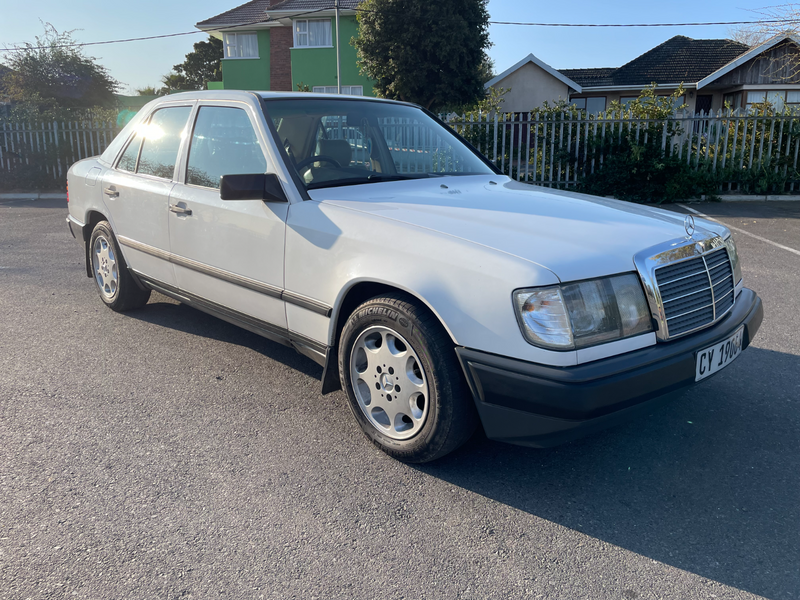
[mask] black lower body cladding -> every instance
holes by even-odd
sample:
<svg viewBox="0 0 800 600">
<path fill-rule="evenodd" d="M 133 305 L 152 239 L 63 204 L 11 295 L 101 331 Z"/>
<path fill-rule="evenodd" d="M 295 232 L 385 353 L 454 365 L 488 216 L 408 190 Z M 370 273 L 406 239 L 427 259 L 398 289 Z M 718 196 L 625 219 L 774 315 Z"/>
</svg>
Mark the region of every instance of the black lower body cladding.
<svg viewBox="0 0 800 600">
<path fill-rule="evenodd" d="M 537 447 L 553 446 L 631 418 L 670 398 L 672 393 L 695 383 L 696 352 L 727 338 L 744 325 L 742 348 L 746 348 L 754 337 L 763 319 L 763 310 L 760 298 L 751 290 L 745 288 L 741 292 L 732 311 L 715 325 L 689 336 L 621 355 L 567 368 L 551 367 L 508 358 L 459 347 L 457 351 L 488 438 L 516 444 Z"/>
</svg>

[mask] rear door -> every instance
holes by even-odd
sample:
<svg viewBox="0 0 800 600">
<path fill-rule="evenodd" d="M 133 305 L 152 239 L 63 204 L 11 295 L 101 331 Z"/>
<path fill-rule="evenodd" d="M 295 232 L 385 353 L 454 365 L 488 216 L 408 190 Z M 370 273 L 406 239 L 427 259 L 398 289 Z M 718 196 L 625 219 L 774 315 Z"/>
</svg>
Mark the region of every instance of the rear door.
<svg viewBox="0 0 800 600">
<path fill-rule="evenodd" d="M 129 266 L 138 272 L 168 285 L 175 286 L 175 272 L 169 260 L 168 202 L 181 146 L 192 109 L 191 104 L 158 108 L 136 131 L 114 167 L 106 172 L 103 179 L 103 192 L 113 228 Z"/>
<path fill-rule="evenodd" d="M 170 195 L 169 229 L 170 245 L 178 287 L 185 292 L 285 329 L 286 317 L 282 298 L 285 226 L 289 202 L 266 202 L 258 200 L 224 201 L 220 199 L 219 184 L 221 175 L 273 172 L 266 158 L 264 138 L 256 124 L 257 114 L 245 103 L 223 103 L 207 101 L 198 106 L 188 143 L 186 165 Z"/>
</svg>

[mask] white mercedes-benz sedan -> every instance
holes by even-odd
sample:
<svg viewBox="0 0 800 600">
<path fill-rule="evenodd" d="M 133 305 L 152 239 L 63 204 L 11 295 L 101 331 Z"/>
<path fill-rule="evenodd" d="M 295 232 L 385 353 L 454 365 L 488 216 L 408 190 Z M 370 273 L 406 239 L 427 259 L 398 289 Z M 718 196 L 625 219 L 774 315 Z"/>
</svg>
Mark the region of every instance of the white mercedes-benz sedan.
<svg viewBox="0 0 800 600">
<path fill-rule="evenodd" d="M 375 444 L 395 458 L 416 463 L 434 460 L 464 443 L 480 423 L 489 438 L 531 446 L 550 446 L 619 421 L 728 366 L 750 344 L 764 316 L 759 297 L 743 285 L 738 255 L 730 231 L 720 224 L 647 207 L 519 183 L 503 175 L 463 139 L 425 110 L 402 102 L 337 96 L 226 91 L 177 94 L 154 100 L 138 113 L 101 156 L 80 161 L 68 171 L 69 229 L 85 250 L 86 270 L 106 305 L 117 312 L 144 307 L 152 289 L 295 349 L 323 365 L 322 393 L 344 388 L 358 425 Z"/>
</svg>

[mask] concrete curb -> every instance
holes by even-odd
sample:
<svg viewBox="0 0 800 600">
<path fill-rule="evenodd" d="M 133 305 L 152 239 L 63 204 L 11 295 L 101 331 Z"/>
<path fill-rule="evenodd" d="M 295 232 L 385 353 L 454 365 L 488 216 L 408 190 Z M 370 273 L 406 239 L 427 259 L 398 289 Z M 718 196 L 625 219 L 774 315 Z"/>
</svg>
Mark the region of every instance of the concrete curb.
<svg viewBox="0 0 800 600">
<path fill-rule="evenodd" d="M 48 193 L 32 192 L 30 193 L 20 192 L 18 193 L 0 193 L 0 200 L 63 200 L 67 199 L 66 193 Z"/>
<path fill-rule="evenodd" d="M 733 202 L 748 201 L 752 202 L 765 201 L 800 201 L 800 196 L 796 195 L 737 195 L 734 194 L 730 195 L 722 195 L 718 197 L 724 202 Z"/>
</svg>

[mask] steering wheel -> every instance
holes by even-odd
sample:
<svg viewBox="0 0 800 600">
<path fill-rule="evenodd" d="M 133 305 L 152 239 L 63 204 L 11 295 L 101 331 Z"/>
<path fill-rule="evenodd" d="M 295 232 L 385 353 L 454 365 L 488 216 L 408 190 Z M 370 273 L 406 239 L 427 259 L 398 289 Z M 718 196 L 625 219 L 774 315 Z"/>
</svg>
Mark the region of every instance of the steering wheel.
<svg viewBox="0 0 800 600">
<path fill-rule="evenodd" d="M 302 160 L 297 162 L 296 167 L 299 171 L 307 167 L 316 162 L 325 162 L 332 163 L 336 168 L 341 168 L 340 163 L 331 157 L 324 155 L 315 155 Z"/>
</svg>

